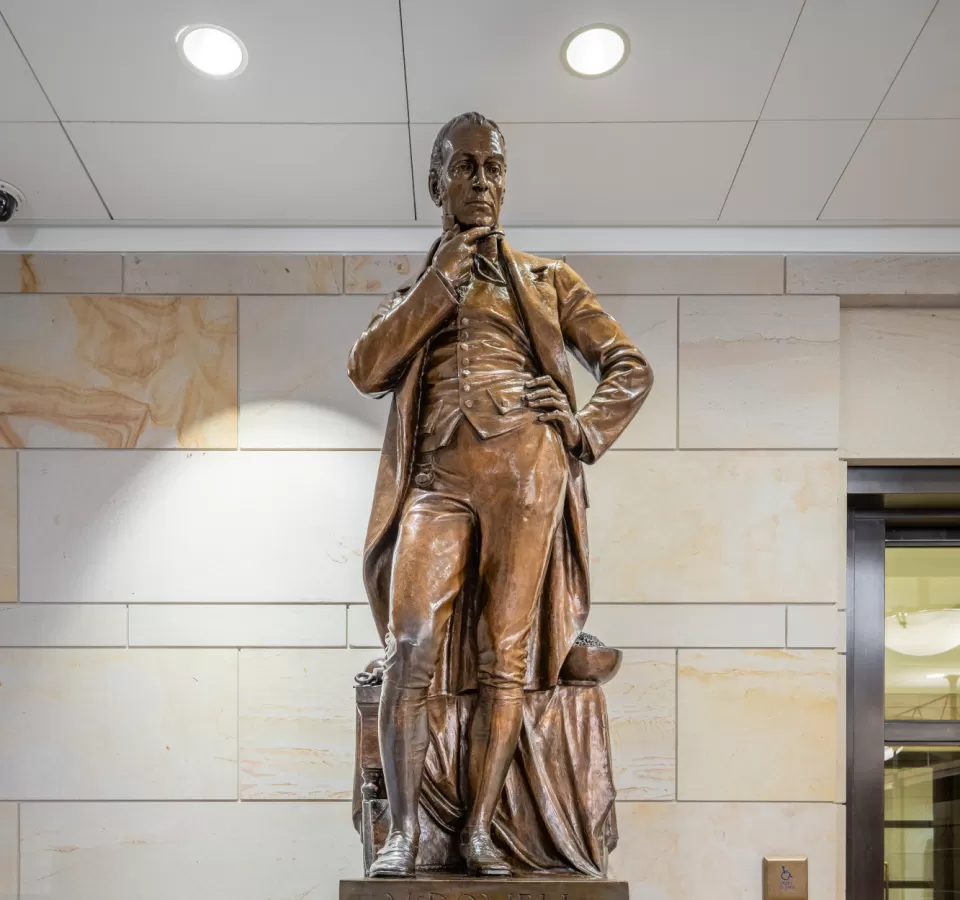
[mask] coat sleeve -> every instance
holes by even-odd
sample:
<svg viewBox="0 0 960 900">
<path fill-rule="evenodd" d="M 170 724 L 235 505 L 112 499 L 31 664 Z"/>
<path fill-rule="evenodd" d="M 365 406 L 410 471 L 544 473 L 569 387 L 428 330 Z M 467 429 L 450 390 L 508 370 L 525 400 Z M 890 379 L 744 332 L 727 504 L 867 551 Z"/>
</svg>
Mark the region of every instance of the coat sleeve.
<svg viewBox="0 0 960 900">
<path fill-rule="evenodd" d="M 368 326 L 355 343 L 348 360 L 348 377 L 362 393 L 380 396 L 392 390 L 403 374 L 413 357 L 439 326 L 458 308 L 456 297 L 443 278 L 431 266 L 411 288 L 401 290 L 387 297 L 377 310 Z"/>
<path fill-rule="evenodd" d="M 629 339 L 616 321 L 602 309 L 596 296 L 570 267 L 560 261 L 555 272 L 559 319 L 565 342 L 577 358 L 596 378 L 598 385 L 589 402 L 577 413 L 582 437 L 578 455 L 583 462 L 593 463 L 610 447 L 628 425 L 643 403 L 653 384 L 653 373 L 648 361 Z"/>
</svg>

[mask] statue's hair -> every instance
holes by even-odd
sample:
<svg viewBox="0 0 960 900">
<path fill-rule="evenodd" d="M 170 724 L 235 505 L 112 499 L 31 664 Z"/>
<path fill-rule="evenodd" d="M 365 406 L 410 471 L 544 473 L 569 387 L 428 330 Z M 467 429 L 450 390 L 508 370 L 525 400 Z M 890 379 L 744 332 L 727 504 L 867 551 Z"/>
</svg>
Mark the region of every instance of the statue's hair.
<svg viewBox="0 0 960 900">
<path fill-rule="evenodd" d="M 499 135 L 502 146 L 505 148 L 506 144 L 503 134 L 496 122 L 475 111 L 471 111 L 457 115 L 444 124 L 440 129 L 435 139 L 431 153 L 428 180 L 428 184 L 433 184 L 438 180 L 442 163 L 443 146 L 449 136 L 455 128 L 462 124 L 469 124 L 488 127 Z"/>
</svg>

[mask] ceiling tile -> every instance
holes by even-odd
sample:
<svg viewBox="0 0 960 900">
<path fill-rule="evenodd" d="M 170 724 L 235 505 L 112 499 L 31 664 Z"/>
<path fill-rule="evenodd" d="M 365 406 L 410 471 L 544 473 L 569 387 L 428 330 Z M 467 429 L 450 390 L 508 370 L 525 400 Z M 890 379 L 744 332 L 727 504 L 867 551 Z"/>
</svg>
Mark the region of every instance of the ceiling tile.
<svg viewBox="0 0 960 900">
<path fill-rule="evenodd" d="M 941 0 L 878 113 L 880 118 L 960 118 L 960 0 Z"/>
<path fill-rule="evenodd" d="M 602 123 L 586 125 L 562 124 L 511 124 L 504 127 L 509 163 L 508 190 L 504 211 L 505 224 L 644 224 L 716 219 L 752 129 L 752 123 Z M 412 129 L 418 216 L 421 221 L 439 221 L 439 213 L 431 201 L 426 188 L 430 151 L 439 125 L 416 125 Z"/>
<path fill-rule="evenodd" d="M 0 19 L 0 94 L 0 122 L 20 121 L 25 122 L 56 121 L 56 117 L 36 80 L 7 27 Z"/>
<path fill-rule="evenodd" d="M 867 126 L 869 121 L 778 121 L 758 123 L 721 216 L 721 221 L 741 223 L 815 221 Z"/>
<path fill-rule="evenodd" d="M 0 0 L 0 7 L 61 118 L 76 121 L 357 122 L 401 122 L 406 120 L 399 14 L 397 0 L 352 0 L 348 3 L 305 3 L 300 0 L 203 0 L 165 0 L 151 3 L 126 0 Z M 230 29 L 246 43 L 250 62 L 240 77 L 224 80 L 209 79 L 189 69 L 180 59 L 173 39 L 182 26 L 211 21 Z"/>
<path fill-rule="evenodd" d="M 27 201 L 23 209 L 18 212 L 17 225 L 26 220 L 58 220 L 105 219 L 109 216 L 63 131 L 59 123 L 5 123 L 0 128 L 0 177 L 14 184 L 24 192 Z"/>
<path fill-rule="evenodd" d="M 764 110 L 764 119 L 867 119 L 872 118 L 934 5 L 933 0 L 807 0 Z"/>
<path fill-rule="evenodd" d="M 960 158 L 960 120 L 944 120 L 884 121 L 876 120 L 871 125 L 821 217 L 822 220 L 870 220 L 937 223 L 960 223 L 960 180 L 957 176 L 957 165 Z"/>
<path fill-rule="evenodd" d="M 442 122 L 467 109 L 477 109 L 501 122 L 642 121 L 707 121 L 756 119 L 801 8 L 801 0 L 645 0 L 592 0 L 588 5 L 579 0 L 488 0 L 480 7 L 458 0 L 402 0 L 411 119 L 420 123 Z M 632 53 L 621 69 L 606 78 L 584 79 L 571 75 L 559 60 L 563 40 L 575 29 L 594 22 L 608 22 L 623 28 L 630 37 Z"/>
<path fill-rule="evenodd" d="M 408 222 L 414 219 L 407 128 L 402 125 L 258 125 L 123 123 L 72 123 L 67 126 L 80 154 L 117 219 L 298 221 L 307 223 Z"/>
</svg>

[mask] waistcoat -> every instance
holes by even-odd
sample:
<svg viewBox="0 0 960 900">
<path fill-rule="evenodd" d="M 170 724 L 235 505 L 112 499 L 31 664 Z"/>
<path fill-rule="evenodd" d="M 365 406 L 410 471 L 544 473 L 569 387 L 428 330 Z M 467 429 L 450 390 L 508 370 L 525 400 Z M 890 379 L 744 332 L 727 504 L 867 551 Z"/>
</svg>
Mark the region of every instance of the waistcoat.
<svg viewBox="0 0 960 900">
<path fill-rule="evenodd" d="M 474 268 L 474 276 L 466 290 L 457 313 L 432 339 L 425 364 L 419 431 L 421 451 L 437 450 L 448 443 L 464 417 L 483 439 L 506 433 L 535 420 L 539 413 L 522 404 L 524 385 L 538 374 L 530 341 L 517 303 L 504 279 L 492 267 L 494 281 Z"/>
</svg>

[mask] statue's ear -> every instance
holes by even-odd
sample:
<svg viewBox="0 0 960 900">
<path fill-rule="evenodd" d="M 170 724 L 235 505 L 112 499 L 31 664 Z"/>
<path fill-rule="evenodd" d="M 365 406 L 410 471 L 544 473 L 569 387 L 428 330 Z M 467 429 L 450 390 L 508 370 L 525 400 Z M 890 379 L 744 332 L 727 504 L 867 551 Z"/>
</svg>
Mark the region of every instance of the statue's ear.
<svg viewBox="0 0 960 900">
<path fill-rule="evenodd" d="M 433 201 L 437 207 L 442 207 L 442 198 L 440 194 L 440 187 L 438 173 L 434 170 L 429 173 L 428 180 L 428 190 Z"/>
</svg>

